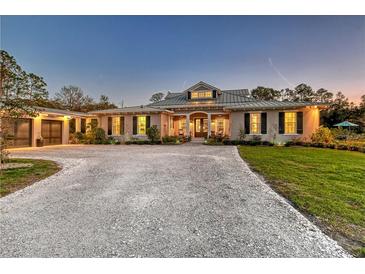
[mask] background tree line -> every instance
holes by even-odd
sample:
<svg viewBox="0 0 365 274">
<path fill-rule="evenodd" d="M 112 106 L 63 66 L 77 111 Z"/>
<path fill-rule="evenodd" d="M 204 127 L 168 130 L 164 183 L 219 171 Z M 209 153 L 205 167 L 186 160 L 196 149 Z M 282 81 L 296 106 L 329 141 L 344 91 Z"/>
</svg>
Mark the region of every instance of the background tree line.
<svg viewBox="0 0 365 274">
<path fill-rule="evenodd" d="M 277 90 L 271 88 L 259 86 L 251 91 L 251 96 L 256 99 L 263 100 L 273 100 L 297 102 L 301 101 L 308 102 L 315 102 L 328 103 L 329 107 L 328 109 L 321 111 L 321 124 L 327 127 L 331 127 L 335 124 L 346 120 L 360 125 L 359 130 L 365 131 L 365 94 L 361 96 L 361 102 L 357 105 L 349 100 L 342 92 L 337 92 L 335 95 L 327 90 L 323 88 L 314 91 L 309 85 L 301 84 L 292 89 L 286 88 L 287 89 Z"/>
<path fill-rule="evenodd" d="M 70 85 L 62 87 L 60 91 L 56 93 L 53 98 L 46 98 L 38 104 L 39 106 L 52 108 L 63 109 L 71 111 L 77 111 L 86 112 L 90 111 L 117 108 L 117 107 L 114 103 L 110 102 L 108 96 L 104 95 L 101 95 L 98 102 L 97 102 L 92 98 L 84 93 L 80 87 Z"/>
<path fill-rule="evenodd" d="M 20 65 L 16 62 L 15 58 L 5 51 L 1 49 L 0 54 L 0 104 L 1 110 L 5 110 L 9 117 L 18 117 L 26 115 L 33 116 L 36 114 L 36 107 L 45 107 L 69 110 L 72 111 L 88 111 L 114 108 L 118 107 L 109 101 L 108 95 L 101 95 L 98 102 L 89 96 L 85 94 L 81 88 L 76 86 L 64 86 L 57 92 L 53 98 L 50 98 L 47 89 L 47 85 L 43 78 L 32 73 L 29 73 L 22 69 Z"/>
</svg>

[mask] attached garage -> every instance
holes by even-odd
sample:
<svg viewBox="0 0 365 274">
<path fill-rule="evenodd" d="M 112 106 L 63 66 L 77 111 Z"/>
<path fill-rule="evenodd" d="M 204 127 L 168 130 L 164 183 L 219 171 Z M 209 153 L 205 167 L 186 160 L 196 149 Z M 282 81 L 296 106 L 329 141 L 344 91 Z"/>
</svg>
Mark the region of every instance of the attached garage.
<svg viewBox="0 0 365 274">
<path fill-rule="evenodd" d="M 50 120 L 42 120 L 41 130 L 41 134 L 43 138 L 43 143 L 45 146 L 50 145 L 57 145 L 62 144 L 62 121 Z"/>
<path fill-rule="evenodd" d="M 32 120 L 30 119 L 12 119 L 14 120 L 7 121 L 5 127 L 7 127 L 7 146 L 10 148 L 27 147 L 31 146 L 32 126 Z"/>
</svg>

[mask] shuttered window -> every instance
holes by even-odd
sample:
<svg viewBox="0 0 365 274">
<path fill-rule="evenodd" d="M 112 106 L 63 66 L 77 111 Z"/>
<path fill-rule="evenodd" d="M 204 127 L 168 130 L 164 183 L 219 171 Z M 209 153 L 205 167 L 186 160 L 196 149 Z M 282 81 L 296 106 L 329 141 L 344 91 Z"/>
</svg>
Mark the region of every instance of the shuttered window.
<svg viewBox="0 0 365 274">
<path fill-rule="evenodd" d="M 250 134 L 261 134 L 261 114 L 259 113 L 251 113 L 250 116 Z"/>
<path fill-rule="evenodd" d="M 285 112 L 285 117 L 284 121 L 285 125 L 285 134 L 296 134 L 297 132 L 297 116 L 296 112 Z"/>
<path fill-rule="evenodd" d="M 146 133 L 146 116 L 138 116 L 137 119 L 137 134 L 141 135 L 145 135 Z"/>
<path fill-rule="evenodd" d="M 121 126 L 120 121 L 120 117 L 112 117 L 112 135 L 120 135 Z"/>
</svg>

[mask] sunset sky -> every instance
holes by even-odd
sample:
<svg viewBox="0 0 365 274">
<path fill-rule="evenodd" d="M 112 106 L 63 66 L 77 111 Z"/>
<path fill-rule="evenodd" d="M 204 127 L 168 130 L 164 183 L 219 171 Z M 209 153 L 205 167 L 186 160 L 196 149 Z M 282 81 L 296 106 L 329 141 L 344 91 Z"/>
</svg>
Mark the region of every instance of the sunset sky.
<svg viewBox="0 0 365 274">
<path fill-rule="evenodd" d="M 102 94 L 108 95 L 113 102 L 120 103 L 123 98 L 126 105 L 145 104 L 154 92 L 181 91 L 201 80 L 223 89 L 246 88 L 251 89 L 260 85 L 280 89 L 306 83 L 315 89 L 325 88 L 333 92 L 341 91 L 353 101 L 358 101 L 361 95 L 365 93 L 365 16 L 112 16 L 1 16 L 1 47 L 10 53 L 24 69 L 44 77 L 51 95 L 60 90 L 63 85 L 78 85 L 89 95 L 97 99 Z"/>
</svg>

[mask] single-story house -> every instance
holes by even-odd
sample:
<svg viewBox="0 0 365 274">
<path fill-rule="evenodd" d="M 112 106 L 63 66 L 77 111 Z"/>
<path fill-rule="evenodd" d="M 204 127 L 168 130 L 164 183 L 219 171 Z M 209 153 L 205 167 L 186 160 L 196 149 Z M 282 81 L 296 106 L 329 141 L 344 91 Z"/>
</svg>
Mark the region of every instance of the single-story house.
<svg viewBox="0 0 365 274">
<path fill-rule="evenodd" d="M 320 125 L 320 110 L 326 108 L 326 104 L 311 102 L 268 101 L 253 99 L 247 89 L 223 90 L 202 81 L 181 92 L 170 93 L 161 101 L 146 105 L 94 111 L 88 113 L 74 112 L 43 108 L 39 109 L 39 116 L 33 119 L 23 119 L 18 122 L 14 123 L 14 146 L 36 146 L 36 139 L 41 137 L 45 140 L 45 145 L 60 144 L 67 144 L 70 130 L 70 120 L 74 119 L 74 131 L 86 132 L 86 124 L 95 119 L 99 127 L 103 128 L 108 136 L 112 136 L 123 141 L 132 138 L 146 138 L 146 130 L 151 126 L 156 125 L 160 131 L 161 136 L 188 136 L 195 139 L 219 136 L 224 136 L 231 139 L 238 139 L 244 134 L 246 139 L 259 138 L 264 141 L 269 141 L 279 143 L 285 142 L 294 138 L 309 139 L 311 135 Z"/>
</svg>

